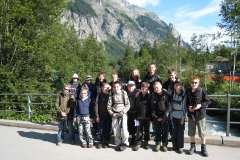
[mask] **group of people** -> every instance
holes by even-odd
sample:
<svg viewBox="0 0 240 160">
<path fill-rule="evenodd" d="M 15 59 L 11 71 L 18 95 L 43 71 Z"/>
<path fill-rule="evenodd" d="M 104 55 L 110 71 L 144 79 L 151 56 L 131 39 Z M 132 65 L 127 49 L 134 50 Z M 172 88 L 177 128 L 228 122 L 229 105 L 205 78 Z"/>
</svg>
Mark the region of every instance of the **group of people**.
<svg viewBox="0 0 240 160">
<path fill-rule="evenodd" d="M 78 83 L 78 74 L 73 74 L 71 82 L 63 84 L 63 90 L 56 100 L 56 107 L 58 114 L 58 122 L 59 130 L 57 136 L 57 145 L 61 145 L 64 138 L 64 126 L 68 127 L 68 131 L 71 139 L 71 144 L 75 144 L 75 138 L 73 130 L 73 123 L 77 123 L 78 127 L 80 141 L 83 148 L 89 147 L 93 147 L 94 141 L 91 131 L 91 122 L 94 129 L 98 132 L 97 137 L 97 148 L 108 148 L 112 131 L 113 133 L 117 152 L 125 150 L 128 145 L 133 145 L 136 152 L 140 147 L 143 139 L 143 145 L 145 149 L 149 149 L 150 131 L 150 125 L 152 122 L 155 145 L 155 151 L 163 150 L 167 152 L 168 138 L 169 131 L 171 133 L 172 147 L 168 149 L 179 153 L 183 153 L 184 141 L 185 120 L 188 116 L 188 134 L 191 140 L 190 150 L 187 152 L 191 155 L 196 152 L 195 135 L 197 125 L 199 137 L 201 138 L 201 155 L 208 156 L 206 145 L 206 108 L 209 103 L 209 99 L 205 90 L 199 86 L 200 80 L 199 76 L 191 76 L 190 81 L 191 88 L 185 90 L 183 82 L 177 78 L 177 72 L 173 69 L 168 69 L 168 80 L 163 83 L 160 76 L 156 74 L 156 66 L 153 62 L 148 65 L 148 72 L 141 82 L 139 70 L 135 69 L 130 74 L 129 80 L 127 84 L 123 86 L 118 80 L 118 74 L 114 72 L 111 75 L 112 82 L 107 83 L 103 73 L 99 73 L 94 84 L 90 75 L 86 76 L 86 81 L 82 84 Z"/>
</svg>

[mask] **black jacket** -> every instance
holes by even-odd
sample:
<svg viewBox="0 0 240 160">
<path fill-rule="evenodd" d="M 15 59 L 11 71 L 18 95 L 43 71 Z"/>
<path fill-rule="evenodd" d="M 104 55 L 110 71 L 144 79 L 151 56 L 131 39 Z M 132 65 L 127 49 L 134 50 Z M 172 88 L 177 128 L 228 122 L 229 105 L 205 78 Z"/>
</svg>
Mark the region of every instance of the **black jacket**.
<svg viewBox="0 0 240 160">
<path fill-rule="evenodd" d="M 151 111 L 151 96 L 148 92 L 143 98 L 143 96 L 141 92 L 137 98 L 136 97 L 135 108 L 135 119 L 149 119 L 150 121 L 152 120 Z M 143 106 L 145 107 L 147 108 L 143 108 Z"/>
<path fill-rule="evenodd" d="M 169 96 L 167 92 L 168 91 L 162 90 L 162 94 L 160 95 L 156 93 L 154 93 L 152 94 L 151 103 L 151 114 L 153 118 L 163 118 L 161 119 L 167 118 L 169 114 L 171 111 L 171 105 L 169 101 Z"/>
<path fill-rule="evenodd" d="M 210 102 L 207 94 L 205 90 L 200 87 L 198 87 L 193 93 L 191 88 L 190 88 L 186 90 L 187 100 L 186 105 L 188 112 L 188 114 L 187 114 L 189 118 L 192 118 L 192 115 L 194 115 L 195 119 L 199 120 L 205 118 L 206 116 L 206 109 L 208 106 Z M 199 109 L 194 111 L 193 113 L 188 110 L 189 106 L 195 106 L 196 104 L 200 104 L 203 106 Z M 199 94 L 202 92 L 202 95 Z"/>
<path fill-rule="evenodd" d="M 156 74 L 153 76 L 152 77 L 149 73 L 149 71 L 146 76 L 143 78 L 142 82 L 148 82 L 150 85 L 149 89 L 151 93 L 152 91 L 153 93 L 153 86 L 154 82 L 158 81 L 159 82 L 162 84 L 162 82 L 160 76 Z"/>
<path fill-rule="evenodd" d="M 100 82 L 98 78 L 96 78 L 96 82 L 94 84 L 93 89 L 92 93 L 93 91 L 91 98 L 92 96 L 92 99 L 95 103 L 97 95 L 101 93 L 102 92 L 101 87 L 102 87 L 102 83 L 106 82 L 106 79 L 103 80 L 103 82 Z"/>
<path fill-rule="evenodd" d="M 174 82 L 173 82 L 169 79 L 163 83 L 163 88 L 168 91 L 169 88 L 172 92 L 174 89 Z M 175 77 L 175 81 L 176 80 L 179 78 Z M 168 93 L 170 93 L 169 91 Z"/>
</svg>

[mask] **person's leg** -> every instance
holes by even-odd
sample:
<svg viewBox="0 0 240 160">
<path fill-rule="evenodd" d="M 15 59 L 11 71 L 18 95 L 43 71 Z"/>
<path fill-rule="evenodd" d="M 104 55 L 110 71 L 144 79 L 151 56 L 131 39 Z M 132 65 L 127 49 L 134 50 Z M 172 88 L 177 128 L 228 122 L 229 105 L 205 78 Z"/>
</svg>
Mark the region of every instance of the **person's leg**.
<svg viewBox="0 0 240 160">
<path fill-rule="evenodd" d="M 63 126 L 63 122 L 64 121 L 60 120 L 58 122 L 58 128 L 59 128 L 57 136 L 57 145 L 61 145 L 63 141 L 64 137 Z"/>
<path fill-rule="evenodd" d="M 73 121 L 69 119 L 68 120 L 68 131 L 71 142 L 71 144 L 75 144 L 75 136 L 73 126 Z"/>
<path fill-rule="evenodd" d="M 136 126 L 136 137 L 135 135 L 136 144 L 134 148 L 135 152 L 136 151 L 140 148 L 141 144 L 141 142 L 143 134 L 143 120 L 138 120 L 139 122 L 139 126 Z"/>
<path fill-rule="evenodd" d="M 121 134 L 120 131 L 121 133 L 120 128 L 118 121 L 118 119 L 114 118 L 112 118 L 112 128 L 114 135 L 115 143 L 117 147 L 121 144 L 121 139 L 120 138 Z"/>
<path fill-rule="evenodd" d="M 178 122 L 176 118 L 173 118 L 173 123 L 172 121 L 174 128 L 172 131 L 172 147 L 173 145 L 172 150 L 176 150 L 178 147 L 177 141 L 178 139 L 178 133 L 179 127 Z"/>
<path fill-rule="evenodd" d="M 206 121 L 205 123 L 206 119 L 207 118 L 202 118 L 204 119 L 199 120 L 197 124 L 199 135 L 199 136 L 201 139 L 201 151 L 202 155 L 206 157 L 209 156 L 209 155 L 206 148 Z"/>
<path fill-rule="evenodd" d="M 104 142 L 105 147 L 109 147 L 109 143 L 111 135 L 111 133 L 110 135 L 111 129 L 112 119 L 110 115 L 105 115 L 105 127 L 104 136 L 105 144 Z"/>
<path fill-rule="evenodd" d="M 143 122 L 144 132 L 144 148 L 146 149 L 150 149 L 148 142 L 150 139 L 150 125 L 149 120 L 143 120 L 142 124 Z"/>
<path fill-rule="evenodd" d="M 131 134 L 132 137 L 130 143 L 130 145 L 134 145 L 135 143 L 135 138 L 136 140 L 135 134 L 135 130 L 134 115 L 132 114 L 128 114 L 127 125 L 128 131 L 130 136 Z"/>
<path fill-rule="evenodd" d="M 103 115 L 99 115 L 100 121 L 98 124 L 99 135 L 98 133 L 97 138 L 98 142 L 97 147 L 98 148 L 100 148 L 98 149 L 102 148 L 103 137 L 104 135 L 105 124 L 105 120 Z"/>
<path fill-rule="evenodd" d="M 127 119 L 128 119 L 127 115 L 124 115 L 122 118 L 121 134 L 122 139 L 122 143 L 126 145 L 127 146 L 129 146 L 128 137 L 129 139 L 129 133 L 127 127 Z"/>
<path fill-rule="evenodd" d="M 91 132 L 91 126 L 90 117 L 83 117 L 83 121 L 85 133 L 87 142 L 88 142 L 88 146 L 89 148 L 93 147 L 93 138 Z"/>
<path fill-rule="evenodd" d="M 82 144 L 82 147 L 85 148 L 87 147 L 86 137 L 85 136 L 83 122 L 83 117 L 78 116 L 77 119 L 79 134 L 79 138 Z"/>
<path fill-rule="evenodd" d="M 166 119 L 162 121 L 161 124 L 162 133 L 162 137 L 163 149 L 162 147 L 163 151 L 167 152 L 165 151 L 167 151 L 168 139 L 169 128 L 170 120 L 168 119 Z"/>
<path fill-rule="evenodd" d="M 191 155 L 196 152 L 195 138 L 196 126 L 196 120 L 195 122 L 192 118 L 188 118 L 188 135 L 190 136 L 191 144 L 190 149 L 188 153 Z"/>
<path fill-rule="evenodd" d="M 160 149 L 161 137 L 161 122 L 158 122 L 157 119 L 154 119 L 154 131 L 155 135 L 154 139 L 156 146 L 155 145 L 155 150 L 157 153 Z"/>
</svg>

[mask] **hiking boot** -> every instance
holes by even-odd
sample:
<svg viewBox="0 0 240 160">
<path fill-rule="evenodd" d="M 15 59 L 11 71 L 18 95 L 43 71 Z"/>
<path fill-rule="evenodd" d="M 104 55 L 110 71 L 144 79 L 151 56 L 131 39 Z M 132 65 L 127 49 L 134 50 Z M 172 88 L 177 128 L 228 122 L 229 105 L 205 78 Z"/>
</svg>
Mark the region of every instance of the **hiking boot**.
<svg viewBox="0 0 240 160">
<path fill-rule="evenodd" d="M 92 148 L 93 147 L 93 143 L 89 143 L 91 144 L 88 144 L 88 148 Z"/>
<path fill-rule="evenodd" d="M 168 150 L 170 151 L 175 151 L 179 149 L 177 147 L 173 147 Z"/>
<path fill-rule="evenodd" d="M 196 147 L 195 142 L 193 143 L 191 143 L 190 150 L 187 152 L 191 155 L 196 152 Z"/>
<path fill-rule="evenodd" d="M 139 149 L 141 145 L 141 141 L 137 141 L 137 143 L 135 147 L 134 148 L 135 151 L 139 151 L 137 150 Z"/>
<path fill-rule="evenodd" d="M 82 148 L 87 148 L 87 144 L 82 144 Z"/>
<path fill-rule="evenodd" d="M 144 148 L 146 149 L 150 149 L 150 147 L 148 143 L 148 141 L 144 141 Z"/>
<path fill-rule="evenodd" d="M 120 151 L 124 151 L 126 149 L 126 145 L 122 143 L 120 146 Z"/>
<path fill-rule="evenodd" d="M 183 153 L 183 148 L 178 148 L 178 153 L 181 154 Z"/>
<path fill-rule="evenodd" d="M 164 143 L 163 144 L 162 150 L 165 152 L 167 151 L 167 145 L 168 144 Z"/>
<path fill-rule="evenodd" d="M 160 144 L 156 144 L 155 149 L 155 150 L 157 153 L 160 149 Z"/>
<path fill-rule="evenodd" d="M 98 141 L 97 148 L 100 149 L 102 148 L 102 142 L 100 141 Z"/>
<path fill-rule="evenodd" d="M 62 142 L 57 142 L 57 146 L 58 146 L 62 145 Z"/>
<path fill-rule="evenodd" d="M 206 157 L 210 156 L 209 155 L 206 149 L 206 144 L 202 144 L 201 147 L 201 152 L 202 156 Z"/>
<path fill-rule="evenodd" d="M 109 141 L 105 141 L 103 149 L 104 148 L 109 148 Z"/>
<path fill-rule="evenodd" d="M 116 146 L 116 151 L 122 151 L 120 149 L 120 145 Z"/>
<path fill-rule="evenodd" d="M 71 145 L 74 145 L 75 143 L 75 141 L 71 141 Z"/>
</svg>

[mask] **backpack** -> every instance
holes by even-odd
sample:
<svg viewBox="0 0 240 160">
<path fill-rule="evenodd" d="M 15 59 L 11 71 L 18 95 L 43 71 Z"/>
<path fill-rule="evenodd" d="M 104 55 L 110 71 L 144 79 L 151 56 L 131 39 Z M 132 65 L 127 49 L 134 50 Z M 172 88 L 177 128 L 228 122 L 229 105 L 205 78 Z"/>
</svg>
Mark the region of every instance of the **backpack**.
<svg viewBox="0 0 240 160">
<path fill-rule="evenodd" d="M 167 93 L 166 91 L 163 91 L 162 95 L 163 94 L 160 99 L 156 99 L 157 95 L 156 97 L 156 93 L 153 94 L 154 98 L 154 108 L 156 112 L 156 113 L 160 114 L 158 113 L 163 114 L 164 114 L 164 113 L 166 110 L 166 105 L 167 107 L 166 100 L 168 100 Z"/>
<path fill-rule="evenodd" d="M 181 101 L 173 100 L 174 90 L 171 92 L 170 99 L 171 104 L 173 102 L 175 102 L 181 104 L 182 104 L 185 98 L 186 94 L 184 93 L 182 96 L 182 100 Z"/>
</svg>

